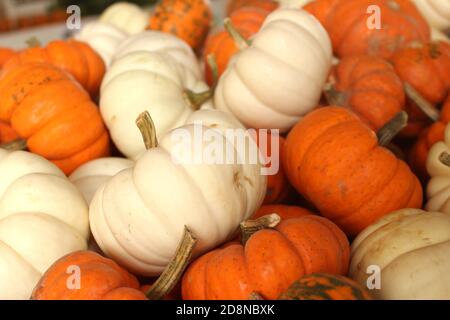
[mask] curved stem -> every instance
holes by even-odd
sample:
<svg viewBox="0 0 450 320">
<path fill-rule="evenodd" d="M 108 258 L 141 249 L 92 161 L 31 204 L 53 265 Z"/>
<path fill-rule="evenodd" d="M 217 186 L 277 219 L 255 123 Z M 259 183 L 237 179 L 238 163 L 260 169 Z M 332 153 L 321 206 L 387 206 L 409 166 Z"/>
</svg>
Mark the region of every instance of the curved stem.
<svg viewBox="0 0 450 320">
<path fill-rule="evenodd" d="M 450 167 L 450 154 L 445 151 L 444 152 L 443 151 L 439 157 L 439 160 L 440 162 L 448 167 Z"/>
<path fill-rule="evenodd" d="M 12 142 L 0 145 L 0 148 L 10 151 L 15 151 L 26 150 L 27 148 L 27 141 L 23 139 L 17 139 L 19 140 L 12 141 Z"/>
<path fill-rule="evenodd" d="M 151 300 L 160 300 L 169 294 L 180 280 L 191 259 L 197 240 L 189 229 L 185 227 L 184 235 L 176 251 L 174 258 L 170 262 L 162 274 L 152 286 L 146 294 L 147 297 Z"/>
<path fill-rule="evenodd" d="M 219 70 L 216 59 L 214 54 L 209 54 L 207 57 L 207 63 L 212 73 L 213 77 L 213 84 L 212 89 L 214 92 L 216 88 L 219 80 Z"/>
<path fill-rule="evenodd" d="M 411 85 L 405 81 L 404 86 L 405 92 L 408 97 L 415 103 L 422 112 L 428 116 L 431 120 L 435 122 L 439 120 L 440 116 L 440 112 L 430 103 Z"/>
<path fill-rule="evenodd" d="M 183 92 L 183 96 L 191 108 L 195 111 L 199 110 L 204 103 L 205 103 L 213 97 L 213 90 L 211 89 L 204 92 L 198 93 L 196 93 L 191 90 L 186 90 Z"/>
<path fill-rule="evenodd" d="M 147 150 L 158 147 L 158 143 L 156 133 L 156 129 L 153 121 L 148 111 L 144 111 L 146 112 L 141 113 L 137 119 L 136 121 L 136 125 L 137 125 L 141 133 Z"/>
<path fill-rule="evenodd" d="M 388 146 L 398 133 L 405 128 L 408 122 L 408 115 L 405 111 L 401 111 L 391 120 L 383 127 L 377 132 L 378 141 L 380 146 Z"/>
<path fill-rule="evenodd" d="M 240 228 L 242 237 L 242 243 L 245 245 L 249 238 L 254 234 L 259 231 L 264 229 L 275 228 L 281 221 L 280 216 L 274 213 L 269 215 L 264 216 L 256 220 L 248 220 L 240 224 Z"/>
<path fill-rule="evenodd" d="M 227 31 L 234 41 L 237 47 L 241 50 L 247 49 L 251 44 L 251 42 L 244 37 L 234 26 L 230 18 L 225 18 L 224 21 L 224 26 L 226 31 Z"/>
<path fill-rule="evenodd" d="M 30 48 L 37 48 L 42 47 L 42 44 L 40 40 L 35 36 L 34 36 L 25 41 L 27 45 Z"/>
<path fill-rule="evenodd" d="M 346 99 L 346 95 L 343 93 L 337 90 L 336 89 L 332 83 L 327 83 L 324 90 L 324 94 L 327 101 L 329 105 L 340 106 L 345 106 Z"/>
</svg>

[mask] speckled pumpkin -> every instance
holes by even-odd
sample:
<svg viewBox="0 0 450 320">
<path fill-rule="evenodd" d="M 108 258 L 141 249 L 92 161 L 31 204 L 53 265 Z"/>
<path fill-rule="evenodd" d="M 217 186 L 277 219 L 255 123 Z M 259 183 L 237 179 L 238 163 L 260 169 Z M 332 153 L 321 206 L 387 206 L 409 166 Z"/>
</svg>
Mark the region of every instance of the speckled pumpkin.
<svg viewBox="0 0 450 320">
<path fill-rule="evenodd" d="M 310 275 L 306 275 L 292 284 L 279 298 L 279 300 L 370 300 L 372 299 L 369 293 L 361 285 L 350 279 L 339 275 L 319 274 L 314 274 Z"/>
<path fill-rule="evenodd" d="M 170 33 L 180 38 L 189 44 L 192 48 L 197 49 L 201 47 L 206 37 L 212 22 L 212 12 L 210 7 L 209 0 L 162 0 L 156 7 L 153 14 L 150 19 L 148 29 Z"/>
<path fill-rule="evenodd" d="M 228 0 L 226 11 L 226 13 L 229 17 L 232 13 L 242 8 L 247 7 L 251 7 L 255 8 L 255 7 L 270 11 L 277 9 L 279 5 L 276 1 L 272 0 Z"/>
</svg>

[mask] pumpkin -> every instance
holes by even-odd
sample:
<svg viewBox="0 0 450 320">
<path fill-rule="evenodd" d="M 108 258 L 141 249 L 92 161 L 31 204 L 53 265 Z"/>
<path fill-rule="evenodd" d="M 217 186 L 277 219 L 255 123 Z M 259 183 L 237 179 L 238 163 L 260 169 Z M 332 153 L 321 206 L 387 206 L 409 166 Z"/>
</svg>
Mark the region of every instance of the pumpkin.
<svg viewBox="0 0 450 320">
<path fill-rule="evenodd" d="M 386 145 L 390 139 L 385 139 L 386 135 L 391 138 L 406 123 L 406 119 L 396 118 L 379 131 L 379 142 L 375 133 L 360 120 L 357 115 L 346 109 L 332 106 L 319 109 L 310 113 L 295 126 L 288 136 L 285 149 L 284 168 L 293 187 L 316 207 L 322 215 L 334 222 L 350 236 L 355 236 L 366 227 L 379 218 L 395 210 L 407 207 L 417 208 L 422 206 L 422 188 L 419 181 L 406 164 L 380 145 Z M 401 124 L 396 128 L 396 123 Z"/>
<path fill-rule="evenodd" d="M 255 212 L 251 219 L 255 220 L 268 215 L 272 214 L 276 214 L 283 220 L 302 217 L 308 215 L 313 215 L 314 213 L 306 209 L 300 207 L 284 205 L 280 204 L 274 205 L 264 205 L 259 209 Z"/>
<path fill-rule="evenodd" d="M 446 300 L 450 299 L 450 276 L 448 272 L 450 265 L 450 214 L 438 212 L 428 212 L 416 209 L 404 209 L 392 213 L 382 218 L 363 231 L 355 240 L 352 245 L 352 255 L 349 276 L 365 287 L 367 284 L 378 285 L 373 276 L 379 276 L 379 289 L 372 291 L 374 298 L 386 300 L 406 300 L 419 299 Z M 373 274 L 376 269 L 377 274 Z"/>
<path fill-rule="evenodd" d="M 209 0 L 163 0 L 156 5 L 150 20 L 148 29 L 171 33 L 189 44 L 193 49 L 198 49 L 202 46 L 212 23 L 212 13 Z"/>
<path fill-rule="evenodd" d="M 61 70 L 51 65 L 42 63 L 26 63 L 10 69 L 0 77 L 0 120 L 10 124 L 12 128 L 26 143 L 29 150 L 50 160 L 68 174 L 84 163 L 109 154 L 109 138 L 96 105 L 91 101 L 89 96 L 72 77 Z"/>
<path fill-rule="evenodd" d="M 65 177 L 63 173 L 56 166 L 37 155 L 22 151 L 10 152 L 0 148 L 0 282 L 0 299 L 28 299 L 34 287 L 41 276 L 52 263 L 69 252 L 86 249 L 89 234 L 88 213 L 88 208 L 81 194 Z"/>
<path fill-rule="evenodd" d="M 105 72 L 105 66 L 100 56 L 87 44 L 74 40 L 56 40 L 51 42 L 45 47 L 32 47 L 24 50 L 18 53 L 8 60 L 4 67 L 6 71 L 16 66 L 35 62 L 44 63 L 48 63 L 60 68 L 68 72 L 93 96 L 97 95 L 103 77 Z"/>
<path fill-rule="evenodd" d="M 413 0 L 414 3 L 426 19 L 430 25 L 440 30 L 444 30 L 450 28 L 450 6 L 447 1 L 435 0 Z"/>
<path fill-rule="evenodd" d="M 94 195 L 101 185 L 108 181 L 111 177 L 123 170 L 130 168 L 134 165 L 133 161 L 121 158 L 101 158 L 88 162 L 81 166 L 71 174 L 69 178 L 72 183 L 80 190 L 88 204 L 91 202 Z"/>
<path fill-rule="evenodd" d="M 91 46 L 102 58 L 106 67 L 109 67 L 112 61 L 114 55 L 117 49 L 122 42 L 126 39 L 128 35 L 123 31 L 113 25 L 105 23 L 99 22 L 92 22 L 85 25 L 80 32 L 75 35 L 75 39 L 79 41 L 85 42 Z"/>
<path fill-rule="evenodd" d="M 277 0 L 277 1 L 282 8 L 302 8 L 309 3 L 316 0 Z"/>
<path fill-rule="evenodd" d="M 137 34 L 145 30 L 148 23 L 148 13 L 137 5 L 132 3 L 126 2 L 119 2 L 111 5 L 103 12 L 99 18 L 99 22 L 110 24 L 114 26 L 128 34 Z"/>
<path fill-rule="evenodd" d="M 310 275 L 307 275 L 294 282 L 279 298 L 279 300 L 371 300 L 371 297 L 367 290 L 354 281 L 346 277 L 338 275 L 322 274 L 314 274 Z"/>
<path fill-rule="evenodd" d="M 212 54 L 217 65 L 217 76 L 220 77 L 226 69 L 230 60 L 239 50 L 235 43 L 234 39 L 230 36 L 228 32 L 222 28 L 217 29 L 219 30 L 215 30 L 208 35 L 203 52 L 203 57 L 205 69 L 205 77 L 209 85 L 212 86 L 215 81 L 213 71 L 209 65 L 208 58 Z M 248 39 L 258 32 L 267 16 L 272 11 L 257 7 L 244 7 L 234 11 L 230 16 L 231 22 L 236 29 L 244 38 Z"/>
<path fill-rule="evenodd" d="M 332 80 L 331 87 L 327 92 L 330 104 L 344 106 L 348 107 L 355 113 L 370 127 L 375 130 L 379 129 L 392 119 L 396 114 L 403 110 L 405 102 L 405 96 L 402 83 L 391 65 L 383 59 L 378 57 L 363 55 L 357 55 L 344 57 L 335 68 Z"/>
<path fill-rule="evenodd" d="M 255 141 L 239 122 L 229 115 L 215 110 L 201 110 L 191 115 L 184 126 L 169 133 L 161 139 L 156 139 L 156 134 L 146 112 L 139 117 L 140 129 L 145 122 L 150 129 L 144 132 L 149 150 L 142 154 L 133 168 L 124 170 L 112 178 L 97 191 L 90 205 L 90 223 L 93 235 L 104 253 L 134 273 L 147 276 L 155 276 L 162 272 L 173 253 L 185 226 L 189 227 L 198 240 L 194 253 L 196 256 L 216 247 L 232 237 L 240 222 L 250 217 L 262 203 L 266 189 L 266 177 L 261 174 L 262 165 L 253 163 L 247 159 L 247 155 L 259 152 Z M 216 159 L 209 160 L 203 157 L 213 146 L 227 148 L 227 159 L 241 159 L 240 164 L 217 164 Z M 235 139 L 225 133 L 232 129 L 243 133 L 245 147 L 239 148 L 235 145 Z M 157 148 L 156 140 L 161 140 Z"/>
<path fill-rule="evenodd" d="M 13 56 L 15 55 L 15 51 L 11 49 L 7 48 L 0 47 L 0 72 L 3 66 L 6 62 L 9 59 Z"/>
<path fill-rule="evenodd" d="M 306 5 L 304 9 L 316 16 L 328 32 L 332 42 L 335 54 L 340 58 L 350 55 L 363 54 L 375 55 L 388 58 L 398 49 L 413 41 L 427 42 L 430 38 L 430 28 L 413 3 L 408 0 L 360 0 L 356 1 L 340 0 L 316 0 Z M 375 24 L 374 12 L 367 13 L 368 9 L 376 5 L 379 9 L 380 29 L 375 25 L 371 28 L 367 27 L 369 23 Z"/>
<path fill-rule="evenodd" d="M 338 227 L 328 220 L 322 217 L 311 215 L 281 221 L 277 226 L 280 217 L 275 215 L 263 217 L 273 229 L 268 228 L 257 231 L 245 237 L 245 229 L 247 225 L 255 227 L 255 221 L 248 222 L 243 224 L 244 234 L 243 239 L 248 239 L 243 243 L 230 243 L 221 248 L 212 251 L 202 256 L 193 262 L 186 272 L 182 280 L 182 295 L 184 300 L 246 300 L 255 295 L 271 300 L 278 298 L 295 280 L 306 274 L 321 272 L 336 274 L 346 274 L 349 260 L 349 246 L 348 241 L 344 234 Z"/>
<path fill-rule="evenodd" d="M 120 151 L 129 158 L 137 160 L 145 150 L 140 133 L 135 124 L 135 119 L 147 109 L 151 113 L 157 129 L 157 134 L 159 138 L 169 131 L 182 125 L 192 112 L 204 105 L 205 99 L 199 103 L 186 98 L 189 92 L 196 93 L 207 92 L 209 88 L 206 84 L 198 80 L 166 53 L 136 51 L 115 60 L 106 74 L 102 85 L 100 105 L 100 110 L 106 125 L 109 129 L 113 141 Z M 210 107 L 210 103 L 205 105 Z"/>
<path fill-rule="evenodd" d="M 331 65 L 331 46 L 326 32 L 314 18 L 306 12 L 295 9 L 277 9 L 267 17 L 261 30 L 252 38 L 249 47 L 244 41 L 243 46 L 247 47 L 237 54 L 219 81 L 215 94 L 215 104 L 218 109 L 232 113 L 248 127 L 257 128 L 278 129 L 282 132 L 286 132 L 304 115 L 317 106 Z"/>
<path fill-rule="evenodd" d="M 278 4 L 276 1 L 272 0 L 228 0 L 226 11 L 226 14 L 229 16 L 233 14 L 236 11 L 246 7 L 259 8 L 269 11 L 272 11 L 278 8 Z"/>
<path fill-rule="evenodd" d="M 2 144 L 6 144 L 12 142 L 17 139 L 18 139 L 18 135 L 17 134 L 11 127 L 11 126 L 6 123 L 2 121 L 0 121 L 0 145 Z"/>
</svg>

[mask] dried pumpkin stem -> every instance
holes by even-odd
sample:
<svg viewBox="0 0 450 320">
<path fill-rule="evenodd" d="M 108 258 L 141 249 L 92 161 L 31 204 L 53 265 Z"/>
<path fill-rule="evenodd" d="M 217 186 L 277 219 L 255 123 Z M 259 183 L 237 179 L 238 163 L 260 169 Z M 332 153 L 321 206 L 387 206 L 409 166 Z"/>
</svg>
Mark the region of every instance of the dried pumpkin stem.
<svg viewBox="0 0 450 320">
<path fill-rule="evenodd" d="M 136 121 L 136 125 L 137 125 L 141 133 L 147 150 L 158 147 L 158 143 L 156 133 L 156 128 L 152 119 L 148 111 L 144 111 L 146 112 L 141 113 L 137 119 Z"/>
<path fill-rule="evenodd" d="M 0 145 L 0 148 L 10 151 L 17 151 L 26 150 L 27 148 L 27 141 L 23 139 L 17 139 L 19 140 L 12 141 L 12 142 Z"/>
<path fill-rule="evenodd" d="M 215 89 L 217 86 L 219 79 L 219 70 L 216 59 L 214 54 L 209 54 L 207 57 L 207 63 L 212 73 L 213 77 L 213 83 L 212 90 L 215 91 Z"/>
<path fill-rule="evenodd" d="M 160 300 L 169 294 L 180 280 L 191 259 L 197 240 L 189 229 L 185 226 L 184 235 L 176 251 L 175 255 L 159 278 L 145 295 L 151 300 Z"/>
<path fill-rule="evenodd" d="M 267 215 L 255 220 L 249 220 L 245 221 L 240 224 L 240 228 L 242 237 L 242 243 L 245 244 L 252 235 L 259 231 L 265 229 L 274 228 L 282 221 L 279 215 L 274 213 L 274 214 Z"/>
<path fill-rule="evenodd" d="M 381 146 L 388 146 L 398 133 L 405 128 L 408 122 L 408 115 L 405 111 L 401 111 L 391 120 L 383 127 L 379 130 L 377 134 L 380 147 Z"/>
<path fill-rule="evenodd" d="M 407 96 L 419 107 L 419 109 L 433 121 L 435 122 L 439 120 L 440 116 L 440 112 L 429 102 L 411 85 L 409 83 L 405 83 L 404 86 L 405 91 Z"/>
<path fill-rule="evenodd" d="M 191 90 L 185 90 L 183 94 L 184 98 L 193 110 L 196 111 L 200 109 L 202 105 L 212 98 L 213 94 L 213 90 L 211 89 L 204 92 L 198 93 L 196 93 Z"/>
<path fill-rule="evenodd" d="M 251 44 L 251 42 L 244 37 L 234 26 L 230 18 L 225 18 L 224 21 L 224 25 L 225 29 L 229 34 L 232 38 L 239 49 L 242 50 L 247 49 Z"/>
<path fill-rule="evenodd" d="M 25 41 L 27 45 L 30 48 L 37 48 L 42 47 L 42 44 L 40 40 L 35 36 L 34 36 Z"/>
<path fill-rule="evenodd" d="M 260 294 L 256 292 L 252 292 L 249 297 L 249 300 L 253 300 L 255 301 L 260 300 L 264 300 L 264 299 Z"/>
<path fill-rule="evenodd" d="M 444 152 L 443 151 L 439 157 L 439 161 L 443 164 L 449 167 L 450 167 L 450 154 L 445 151 Z"/>
<path fill-rule="evenodd" d="M 346 95 L 343 93 L 337 90 L 336 89 L 332 83 L 327 83 L 324 90 L 324 94 L 327 101 L 329 105 L 340 106 L 345 106 L 346 99 Z"/>
</svg>

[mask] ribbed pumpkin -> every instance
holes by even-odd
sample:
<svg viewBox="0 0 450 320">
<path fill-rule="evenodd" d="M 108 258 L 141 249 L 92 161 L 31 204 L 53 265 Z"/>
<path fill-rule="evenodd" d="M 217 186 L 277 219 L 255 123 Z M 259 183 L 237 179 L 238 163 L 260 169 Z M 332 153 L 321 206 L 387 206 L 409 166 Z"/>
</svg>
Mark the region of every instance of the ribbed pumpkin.
<svg viewBox="0 0 450 320">
<path fill-rule="evenodd" d="M 388 122 L 399 112 L 404 108 L 405 100 L 405 96 L 402 83 L 390 64 L 382 58 L 365 55 L 358 55 L 345 57 L 341 60 L 335 69 L 332 81 L 335 82 L 334 88 L 328 91 L 329 103 L 348 107 L 373 129 L 377 130 L 383 126 Z"/>
<path fill-rule="evenodd" d="M 70 73 L 93 97 L 97 94 L 105 72 L 105 66 L 103 60 L 88 44 L 74 40 L 57 40 L 50 42 L 46 47 L 32 47 L 24 50 L 15 55 L 4 65 L 4 69 L 14 68 L 15 66 L 33 62 L 49 63 L 62 69 Z"/>
<path fill-rule="evenodd" d="M 4 144 L 9 143 L 19 138 L 17 134 L 11 127 L 11 126 L 6 123 L 2 121 L 0 121 L 0 144 Z"/>
<path fill-rule="evenodd" d="M 340 229 L 330 221 L 322 217 L 311 215 L 306 215 L 302 217 L 284 220 L 274 229 L 263 229 L 250 236 L 244 245 L 239 243 L 230 243 L 219 249 L 209 252 L 192 263 L 185 274 L 182 281 L 182 293 L 183 299 L 192 300 L 246 300 L 251 298 L 252 294 L 257 294 L 266 299 L 275 299 L 291 285 L 293 281 L 306 274 L 321 272 L 336 274 L 346 274 L 349 260 L 349 247 L 348 240 Z"/>
<path fill-rule="evenodd" d="M 290 286 L 279 298 L 279 300 L 371 300 L 370 293 L 360 285 L 351 279 L 339 275 L 321 274 L 313 274 L 304 276 Z"/>
<path fill-rule="evenodd" d="M 278 204 L 276 205 L 264 205 L 253 215 L 251 219 L 258 219 L 265 216 L 272 214 L 276 214 L 283 220 L 302 217 L 308 215 L 314 215 L 314 213 L 306 209 L 300 207 Z"/>
<path fill-rule="evenodd" d="M 222 28 L 220 28 L 211 32 L 206 41 L 203 53 L 203 57 L 205 68 L 205 76 L 208 84 L 211 86 L 215 80 L 207 59 L 210 54 L 213 54 L 218 68 L 218 76 L 221 76 L 226 69 L 232 56 L 238 52 L 239 50 L 229 33 Z M 258 32 L 264 21 L 267 16 L 271 11 L 264 8 L 254 7 L 244 7 L 232 12 L 230 18 L 233 25 L 240 33 L 244 37 L 248 39 Z"/>
<path fill-rule="evenodd" d="M 306 5 L 304 9 L 316 16 L 329 33 L 335 53 L 340 58 L 348 55 L 361 54 L 367 54 L 378 55 L 385 58 L 390 57 L 396 49 L 405 45 L 414 40 L 425 41 L 430 40 L 430 28 L 413 3 L 408 0 L 317 0 Z M 367 28 L 372 16 L 366 12 L 370 6 L 377 6 L 380 10 L 381 30 Z"/>
<path fill-rule="evenodd" d="M 393 210 L 410 207 L 415 208 L 421 207 L 422 201 L 422 189 L 418 180 L 403 161 L 398 160 L 392 153 L 379 145 L 376 134 L 371 130 L 353 113 L 345 108 L 333 107 L 325 107 L 312 112 L 300 121 L 290 133 L 287 139 L 284 159 L 286 172 L 292 185 L 325 216 L 337 224 L 350 236 L 355 236 L 363 229 L 377 219 Z"/>
<path fill-rule="evenodd" d="M 242 8 L 247 7 L 255 7 L 270 11 L 277 9 L 279 5 L 276 1 L 270 0 L 228 0 L 227 6 L 226 13 L 229 16 L 234 12 Z"/>
<path fill-rule="evenodd" d="M 14 52 L 13 50 L 8 48 L 4 48 L 0 47 L 0 70 L 1 70 L 3 66 L 6 62 L 9 59 L 15 54 L 15 50 Z"/>
<path fill-rule="evenodd" d="M 25 139 L 29 150 L 50 160 L 68 174 L 87 161 L 107 155 L 109 151 L 109 138 L 97 107 L 90 99 L 88 95 L 73 78 L 55 66 L 42 63 L 30 63 L 19 65 L 4 72 L 0 78 L 0 120 L 10 124 L 22 139 Z"/>
<path fill-rule="evenodd" d="M 197 49 L 201 47 L 206 37 L 212 22 L 212 13 L 209 0 L 162 0 L 156 7 L 153 14 L 150 19 L 148 29 L 171 33 L 172 34 L 187 42 L 192 48 Z"/>
</svg>

